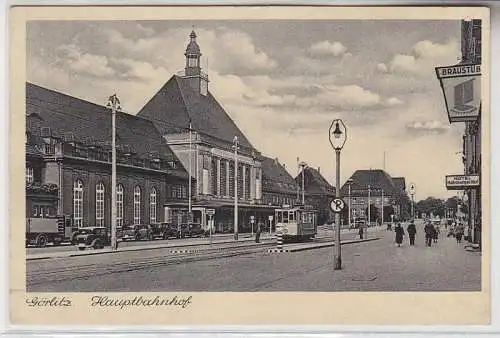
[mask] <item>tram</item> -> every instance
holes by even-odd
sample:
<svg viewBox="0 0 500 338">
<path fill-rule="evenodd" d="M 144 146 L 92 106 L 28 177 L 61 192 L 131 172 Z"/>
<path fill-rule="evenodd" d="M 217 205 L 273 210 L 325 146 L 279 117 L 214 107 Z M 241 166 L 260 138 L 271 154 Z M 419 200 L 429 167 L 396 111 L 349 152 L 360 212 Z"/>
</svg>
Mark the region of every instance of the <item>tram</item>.
<svg viewBox="0 0 500 338">
<path fill-rule="evenodd" d="M 313 239 L 317 233 L 317 211 L 311 207 L 305 206 L 297 206 L 293 207 L 286 205 L 281 208 L 275 210 L 275 215 L 277 231 L 281 231 L 283 235 L 283 239 L 286 241 L 305 241 Z"/>
</svg>

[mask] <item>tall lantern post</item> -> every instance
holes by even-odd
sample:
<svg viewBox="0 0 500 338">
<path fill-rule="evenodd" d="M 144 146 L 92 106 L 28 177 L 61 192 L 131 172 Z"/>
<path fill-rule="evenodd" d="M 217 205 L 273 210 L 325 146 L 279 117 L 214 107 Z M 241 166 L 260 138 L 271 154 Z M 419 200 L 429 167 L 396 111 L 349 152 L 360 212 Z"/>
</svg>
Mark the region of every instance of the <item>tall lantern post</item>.
<svg viewBox="0 0 500 338">
<path fill-rule="evenodd" d="M 116 194 L 116 111 L 121 109 L 119 100 L 115 93 L 108 99 L 107 107 L 111 108 L 112 116 L 112 180 L 111 185 L 112 189 L 111 196 L 111 207 L 112 211 L 111 216 L 111 247 L 112 251 L 117 251 L 117 217 Z"/>
<path fill-rule="evenodd" d="M 410 186 L 409 191 L 411 198 L 411 217 L 413 221 L 415 219 L 414 208 L 414 196 L 416 192 L 415 184 L 413 183 L 411 183 Z"/>
<path fill-rule="evenodd" d="M 340 157 L 341 151 L 345 144 L 347 137 L 347 132 L 346 127 L 343 122 L 339 119 L 334 119 L 329 129 L 329 137 L 330 143 L 335 152 L 336 158 L 336 199 L 340 199 Z M 337 227 L 336 236 L 335 250 L 334 261 L 334 269 L 339 271 L 342 267 L 341 250 L 340 234 L 341 230 L 340 217 L 340 213 L 337 212 L 335 215 L 335 222 Z"/>
<path fill-rule="evenodd" d="M 239 150 L 238 143 L 238 137 L 234 136 L 233 140 L 234 158 L 234 240 L 237 241 L 238 239 L 238 148 Z"/>
<path fill-rule="evenodd" d="M 304 172 L 306 167 L 307 169 L 308 165 L 306 162 L 300 162 L 299 165 L 301 168 L 302 192 L 302 204 L 304 207 L 305 203 L 305 190 L 304 177 L 305 173 Z"/>
</svg>

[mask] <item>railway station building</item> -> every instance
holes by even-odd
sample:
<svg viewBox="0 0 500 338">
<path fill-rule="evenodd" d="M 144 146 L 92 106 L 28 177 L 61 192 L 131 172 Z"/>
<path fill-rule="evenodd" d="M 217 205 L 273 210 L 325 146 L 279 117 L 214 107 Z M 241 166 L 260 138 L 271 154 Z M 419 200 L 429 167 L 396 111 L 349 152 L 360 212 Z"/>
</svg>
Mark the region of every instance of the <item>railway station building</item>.
<svg viewBox="0 0 500 338">
<path fill-rule="evenodd" d="M 250 219 L 252 215 L 255 222 L 267 222 L 268 216 L 274 214 L 275 204 L 265 203 L 263 192 L 263 163 L 265 159 L 241 131 L 210 91 L 208 75 L 202 71 L 200 64 L 202 54 L 193 30 L 185 53 L 185 67 L 183 71 L 172 76 L 139 112 L 138 116 L 152 121 L 160 133 L 196 182 L 192 189 L 193 202 L 192 211 L 194 221 L 206 225 L 208 220 L 208 213 L 214 213 L 213 217 L 215 232 L 230 232 L 234 230 L 234 222 L 235 186 L 237 191 L 238 207 L 238 232 L 248 231 L 250 227 Z M 169 214 L 170 205 L 166 204 L 165 214 Z M 268 183 L 266 187 L 275 186 Z"/>
<path fill-rule="evenodd" d="M 27 217 L 45 217 L 63 215 L 70 217 L 75 227 L 94 226 L 111 226 L 111 112 L 109 108 L 95 104 L 29 83 L 26 83 L 26 185 Z M 151 223 L 164 221 L 163 205 L 169 203 L 176 205 L 186 205 L 187 201 L 188 174 L 181 162 L 171 150 L 156 129 L 151 121 L 125 113 L 118 112 L 116 117 L 117 153 L 117 226 Z M 177 212 L 183 212 L 182 208 L 177 208 Z"/>
</svg>

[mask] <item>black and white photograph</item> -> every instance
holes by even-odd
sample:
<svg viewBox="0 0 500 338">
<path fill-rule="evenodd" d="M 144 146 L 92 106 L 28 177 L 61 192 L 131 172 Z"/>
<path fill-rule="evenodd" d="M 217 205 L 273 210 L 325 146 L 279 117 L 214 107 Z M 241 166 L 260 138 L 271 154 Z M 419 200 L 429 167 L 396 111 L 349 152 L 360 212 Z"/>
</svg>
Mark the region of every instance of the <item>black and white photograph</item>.
<svg viewBox="0 0 500 338">
<path fill-rule="evenodd" d="M 488 194 L 489 138 L 484 136 L 489 122 L 489 103 L 485 101 L 487 72 L 485 31 L 490 23 L 485 15 L 411 19 L 399 18 L 290 18 L 277 20 L 266 17 L 210 19 L 197 16 L 147 19 L 53 19 L 27 20 L 25 27 L 25 81 L 21 82 L 25 111 L 14 111 L 25 127 L 25 195 L 14 203 L 25 206 L 25 267 L 25 292 L 48 296 L 64 300 L 62 294 L 85 293 L 99 295 L 98 305 L 115 306 L 117 301 L 106 293 L 174 293 L 180 295 L 167 300 L 182 308 L 195 300 L 197 292 L 268 293 L 359 293 L 445 293 L 484 292 L 485 249 L 489 244 L 484 194 Z M 21 232 L 21 223 L 10 226 Z"/>
</svg>

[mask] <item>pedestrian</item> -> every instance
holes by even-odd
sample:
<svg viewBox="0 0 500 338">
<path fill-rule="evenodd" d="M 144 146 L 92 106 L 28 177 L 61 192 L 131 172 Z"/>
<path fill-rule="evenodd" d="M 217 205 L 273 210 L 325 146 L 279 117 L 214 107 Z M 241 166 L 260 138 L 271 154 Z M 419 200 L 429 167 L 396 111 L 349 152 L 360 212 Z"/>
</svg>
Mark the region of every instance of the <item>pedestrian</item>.
<svg viewBox="0 0 500 338">
<path fill-rule="evenodd" d="M 416 229 L 413 219 L 408 226 L 407 229 L 407 231 L 409 236 L 410 246 L 414 246 L 415 243 Z"/>
<path fill-rule="evenodd" d="M 260 238 L 262 227 L 262 223 L 259 221 L 257 225 L 255 241 L 256 243 L 260 243 Z"/>
<path fill-rule="evenodd" d="M 431 247 L 432 243 L 433 233 L 434 230 L 432 225 L 431 222 L 428 221 L 425 226 L 424 228 L 425 236 L 425 242 L 427 247 Z"/>
<path fill-rule="evenodd" d="M 361 239 L 363 239 L 364 229 L 363 225 L 360 225 L 359 228 L 358 232 L 360 240 Z"/>
<path fill-rule="evenodd" d="M 441 226 L 438 225 L 434 226 L 433 238 L 435 244 L 436 243 L 438 242 L 438 238 L 440 233 L 440 227 Z"/>
<path fill-rule="evenodd" d="M 457 226 L 455 233 L 455 237 L 458 245 L 459 244 L 460 244 L 462 239 L 463 233 L 463 229 L 460 224 L 459 226 Z"/>
<path fill-rule="evenodd" d="M 399 247 L 400 247 L 403 241 L 404 234 L 404 230 L 400 223 L 398 221 L 397 225 L 394 230 L 395 230 L 395 239 L 398 246 Z"/>
</svg>

